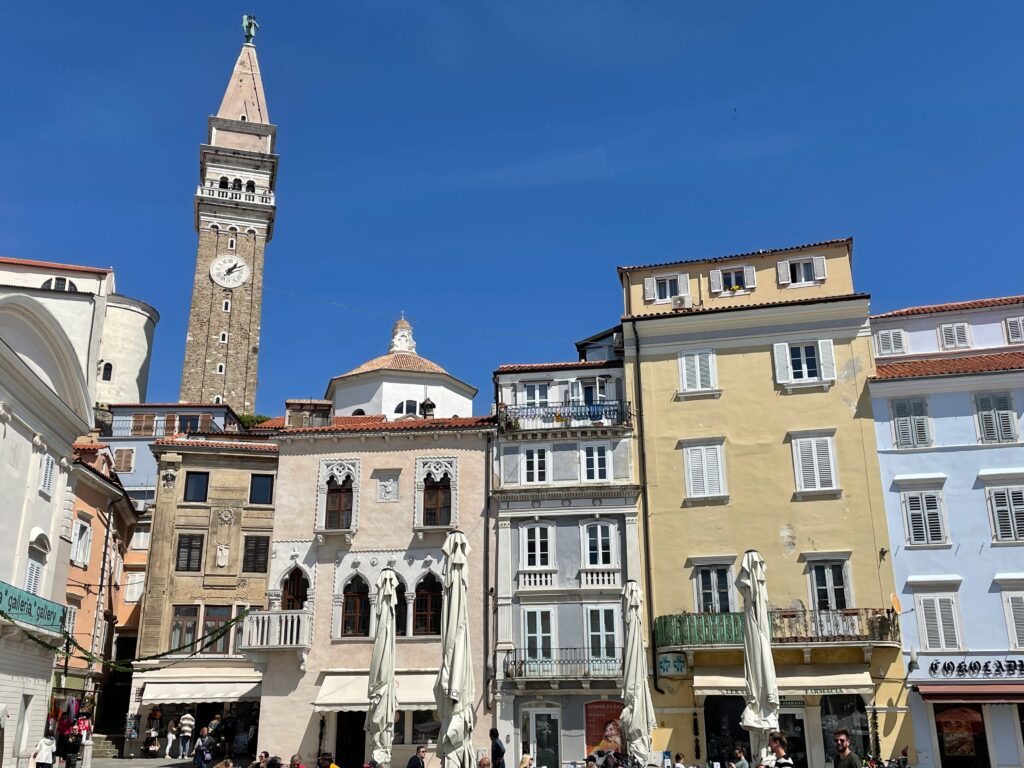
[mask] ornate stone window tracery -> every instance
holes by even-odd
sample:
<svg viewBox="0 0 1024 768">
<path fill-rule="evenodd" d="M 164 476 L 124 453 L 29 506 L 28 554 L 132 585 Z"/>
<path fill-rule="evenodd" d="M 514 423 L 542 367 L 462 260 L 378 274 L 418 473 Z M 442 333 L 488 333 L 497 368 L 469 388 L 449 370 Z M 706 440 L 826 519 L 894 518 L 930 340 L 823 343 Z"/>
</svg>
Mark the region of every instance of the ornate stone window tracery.
<svg viewBox="0 0 1024 768">
<path fill-rule="evenodd" d="M 417 458 L 416 469 L 416 485 L 414 515 L 414 529 L 418 531 L 441 528 L 448 529 L 456 527 L 458 523 L 458 485 L 457 458 L 450 457 Z"/>
<path fill-rule="evenodd" d="M 358 528 L 359 500 L 360 496 L 360 459 L 326 459 L 321 461 L 317 490 L 317 505 L 314 529 L 319 533 L 345 533 L 349 538 Z"/>
</svg>

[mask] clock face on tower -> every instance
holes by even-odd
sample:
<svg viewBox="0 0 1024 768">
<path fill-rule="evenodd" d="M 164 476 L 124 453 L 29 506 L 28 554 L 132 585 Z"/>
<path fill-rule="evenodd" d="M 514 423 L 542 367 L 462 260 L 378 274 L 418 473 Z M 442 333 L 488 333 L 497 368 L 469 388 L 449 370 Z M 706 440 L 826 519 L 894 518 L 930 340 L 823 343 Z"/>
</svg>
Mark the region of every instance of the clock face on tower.
<svg viewBox="0 0 1024 768">
<path fill-rule="evenodd" d="M 226 255 L 218 258 L 210 264 L 210 275 L 213 281 L 224 288 L 235 288 L 242 285 L 248 280 L 250 272 L 247 264 L 241 257 Z"/>
</svg>

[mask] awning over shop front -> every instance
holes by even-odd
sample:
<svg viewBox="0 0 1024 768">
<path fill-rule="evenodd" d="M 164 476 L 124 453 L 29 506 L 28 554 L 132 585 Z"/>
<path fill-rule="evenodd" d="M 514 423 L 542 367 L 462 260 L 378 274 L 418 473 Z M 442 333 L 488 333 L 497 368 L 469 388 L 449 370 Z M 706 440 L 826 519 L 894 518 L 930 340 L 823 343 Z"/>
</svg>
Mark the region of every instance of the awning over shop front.
<svg viewBox="0 0 1024 768">
<path fill-rule="evenodd" d="M 201 682 L 173 681 L 147 682 L 143 690 L 142 703 L 147 704 L 159 703 L 166 704 L 176 703 L 181 704 L 215 702 L 230 702 L 248 700 L 259 700 L 261 687 L 258 682 L 248 681 L 213 681 L 205 680 Z"/>
<path fill-rule="evenodd" d="M 873 694 L 876 689 L 865 665 L 807 665 L 803 666 L 779 666 L 776 671 L 780 695 L 796 695 Z M 698 668 L 694 673 L 694 695 L 746 695 L 746 686 L 742 668 Z"/>
<path fill-rule="evenodd" d="M 368 679 L 367 674 L 328 673 L 325 678 L 313 703 L 315 711 L 366 711 L 368 707 L 367 693 Z M 395 687 L 398 710 L 432 710 L 436 708 L 433 692 L 433 685 L 436 677 L 435 673 L 408 673 L 396 672 Z"/>
<path fill-rule="evenodd" d="M 927 701 L 936 703 L 947 702 L 953 703 L 960 702 L 1017 703 L 1024 702 L 1024 684 L 1004 683 L 978 683 L 961 685 L 949 684 L 921 684 L 917 686 L 921 697 Z"/>
</svg>

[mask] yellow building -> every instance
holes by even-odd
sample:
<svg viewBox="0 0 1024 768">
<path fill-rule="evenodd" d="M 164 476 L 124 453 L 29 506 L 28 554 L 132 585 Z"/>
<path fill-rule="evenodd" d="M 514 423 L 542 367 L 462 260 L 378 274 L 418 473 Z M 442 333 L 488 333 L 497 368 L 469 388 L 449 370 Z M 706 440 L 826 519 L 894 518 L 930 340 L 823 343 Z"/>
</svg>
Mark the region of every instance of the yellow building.
<svg viewBox="0 0 1024 768">
<path fill-rule="evenodd" d="M 727 762 L 732 747 L 747 740 L 738 723 L 744 703 L 742 605 L 734 582 L 744 550 L 757 549 L 766 560 L 775 657 L 782 700 L 780 719 L 798 766 L 830 767 L 832 728 L 847 727 L 860 754 L 879 751 L 888 758 L 912 743 L 899 645 L 899 615 L 893 608 L 893 580 L 867 382 L 874 366 L 868 323 L 868 296 L 853 291 L 851 239 L 702 260 L 619 268 L 624 294 L 627 387 L 639 413 L 637 454 L 644 486 L 642 551 L 645 559 L 658 747 L 685 754 L 684 763 Z"/>
</svg>

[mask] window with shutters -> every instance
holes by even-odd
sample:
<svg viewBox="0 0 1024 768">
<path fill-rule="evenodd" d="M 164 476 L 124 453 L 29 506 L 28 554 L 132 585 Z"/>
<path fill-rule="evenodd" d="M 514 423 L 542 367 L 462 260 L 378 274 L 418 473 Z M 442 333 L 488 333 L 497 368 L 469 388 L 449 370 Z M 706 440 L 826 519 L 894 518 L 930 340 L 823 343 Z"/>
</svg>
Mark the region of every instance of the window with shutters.
<svg viewBox="0 0 1024 768">
<path fill-rule="evenodd" d="M 723 447 L 723 443 L 686 445 L 683 450 L 684 456 L 686 491 L 687 498 L 719 498 L 727 496 L 727 490 Z"/>
<path fill-rule="evenodd" d="M 794 381 L 819 380 L 820 370 L 818 360 L 817 347 L 813 344 L 790 344 L 789 349 L 792 377 Z"/>
<path fill-rule="evenodd" d="M 783 260 L 777 261 L 777 280 L 779 285 L 787 285 L 791 287 L 801 287 L 815 284 L 826 279 L 826 264 L 824 256 L 813 256 L 809 258 Z"/>
<path fill-rule="evenodd" d="M 671 298 L 680 294 L 678 278 L 675 275 L 670 277 L 662 277 L 656 279 L 657 298 L 657 302 L 664 302 L 670 300 Z"/>
<path fill-rule="evenodd" d="M 519 531 L 522 538 L 522 567 L 528 569 L 546 569 L 554 567 L 554 527 L 548 524 L 528 525 Z"/>
<path fill-rule="evenodd" d="M 198 472 L 190 471 L 186 473 L 183 501 L 188 502 L 206 502 L 208 493 L 209 477 L 209 472 Z"/>
<path fill-rule="evenodd" d="M 44 571 L 46 560 L 46 553 L 39 547 L 30 545 L 26 570 L 25 583 L 24 590 L 32 594 L 39 594 L 43 585 Z"/>
<path fill-rule="evenodd" d="M 135 550 L 147 550 L 149 546 L 151 531 L 150 523 L 139 523 L 134 528 L 132 532 L 130 544 L 130 549 Z"/>
<path fill-rule="evenodd" d="M 695 350 L 680 353 L 679 358 L 680 380 L 680 394 L 717 391 L 717 377 L 715 353 L 711 350 Z"/>
<path fill-rule="evenodd" d="M 266 573 L 268 569 L 269 550 L 270 536 L 246 536 L 244 542 L 243 564 L 242 571 L 248 573 Z"/>
<path fill-rule="evenodd" d="M 829 387 L 836 378 L 836 367 L 834 347 L 832 339 L 822 339 L 815 342 L 777 343 L 773 345 L 773 352 L 776 381 L 789 389 L 800 388 L 805 386 L 818 387 Z"/>
<path fill-rule="evenodd" d="M 39 491 L 49 496 L 52 496 L 57 468 L 55 459 L 50 454 L 43 454 L 40 460 L 40 474 Z"/>
<path fill-rule="evenodd" d="M 79 607 L 69 602 L 66 606 L 64 620 L 64 629 L 69 635 L 76 636 L 76 624 Z"/>
<path fill-rule="evenodd" d="M 721 269 L 711 269 L 709 275 L 711 293 L 722 295 L 746 294 L 755 287 L 755 271 L 753 266 L 740 266 Z"/>
<path fill-rule="evenodd" d="M 1011 650 L 1024 650 L 1024 592 L 1003 592 L 1004 601 L 1010 646 Z"/>
<path fill-rule="evenodd" d="M 250 479 L 249 502 L 251 504 L 269 505 L 273 503 L 274 476 L 267 474 L 252 474 Z"/>
<path fill-rule="evenodd" d="M 904 509 L 907 541 L 908 545 L 920 545 L 943 544 L 947 542 L 947 536 L 942 503 L 941 491 L 911 491 L 902 493 L 902 501 Z"/>
<path fill-rule="evenodd" d="M 941 348 L 945 350 L 968 348 L 970 347 L 968 323 L 950 323 L 940 324 L 938 329 L 940 344 Z"/>
<path fill-rule="evenodd" d="M 884 356 L 905 354 L 907 350 L 906 340 L 904 331 L 900 329 L 891 329 L 889 330 L 879 330 L 876 335 L 876 354 L 879 356 Z"/>
<path fill-rule="evenodd" d="M 834 436 L 808 436 L 794 438 L 792 442 L 797 492 L 834 491 L 839 489 L 835 463 Z"/>
<path fill-rule="evenodd" d="M 135 448 L 118 448 L 114 450 L 114 471 L 120 473 L 132 473 L 134 469 Z"/>
<path fill-rule="evenodd" d="M 596 522 L 583 525 L 583 537 L 584 549 L 583 568 L 604 568 L 616 566 L 618 554 L 617 539 L 617 528 L 610 522 Z"/>
<path fill-rule="evenodd" d="M 177 654 L 188 654 L 193 652 L 198 634 L 199 618 L 199 605 L 194 604 L 190 605 L 173 605 L 170 644 L 169 650 Z"/>
<path fill-rule="evenodd" d="M 1024 542 L 1024 486 L 1011 487 L 989 488 L 988 496 L 994 540 L 1001 542 Z"/>
<path fill-rule="evenodd" d="M 523 450 L 522 469 L 524 483 L 545 483 L 548 479 L 548 461 L 549 449 L 546 447 L 531 447 Z"/>
<path fill-rule="evenodd" d="M 702 613 L 730 613 L 733 609 L 731 595 L 731 576 L 730 567 L 725 564 L 696 567 L 694 573 L 698 611 Z"/>
<path fill-rule="evenodd" d="M 811 259 L 802 259 L 798 260 L 789 260 L 789 281 L 790 285 L 797 285 L 811 283 L 815 281 L 813 263 Z"/>
<path fill-rule="evenodd" d="M 1006 317 L 1005 324 L 1007 344 L 1024 344 L 1024 315 L 1017 317 Z"/>
<path fill-rule="evenodd" d="M 975 397 L 979 438 L 982 443 L 996 443 L 1015 442 L 1017 438 L 1017 421 L 1011 397 L 1009 392 L 994 392 L 992 393 L 979 393 Z"/>
<path fill-rule="evenodd" d="M 156 422 L 156 415 L 152 413 L 133 413 L 131 419 L 131 436 L 151 436 L 154 434 Z"/>
<path fill-rule="evenodd" d="M 814 609 L 820 611 L 842 610 L 851 607 L 845 559 L 834 561 L 816 561 L 811 564 L 810 572 Z"/>
<path fill-rule="evenodd" d="M 945 650 L 958 650 L 961 646 L 959 623 L 959 607 L 956 593 L 925 593 L 917 595 L 916 599 L 920 634 L 924 650 L 936 651 Z"/>
<path fill-rule="evenodd" d="M 927 400 L 922 397 L 918 398 L 895 399 L 891 402 L 893 416 L 894 444 L 896 448 L 916 448 L 931 445 L 931 438 L 927 413 Z"/>
<path fill-rule="evenodd" d="M 124 597 L 125 603 L 136 603 L 141 600 L 144 592 L 145 576 L 145 572 L 128 572 L 126 575 Z"/>
<path fill-rule="evenodd" d="M 583 444 L 580 457 L 582 468 L 582 477 L 584 482 L 607 481 L 611 475 L 611 453 L 606 442 L 596 444 Z"/>
<path fill-rule="evenodd" d="M 204 538 L 203 534 L 179 534 L 177 543 L 176 564 L 176 570 L 180 572 L 197 572 L 201 570 L 202 558 L 202 553 Z"/>
<path fill-rule="evenodd" d="M 79 567 L 84 568 L 88 566 L 92 539 L 92 533 L 91 526 L 86 522 L 79 520 L 75 520 L 73 525 L 70 558 L 71 563 Z"/>
</svg>

